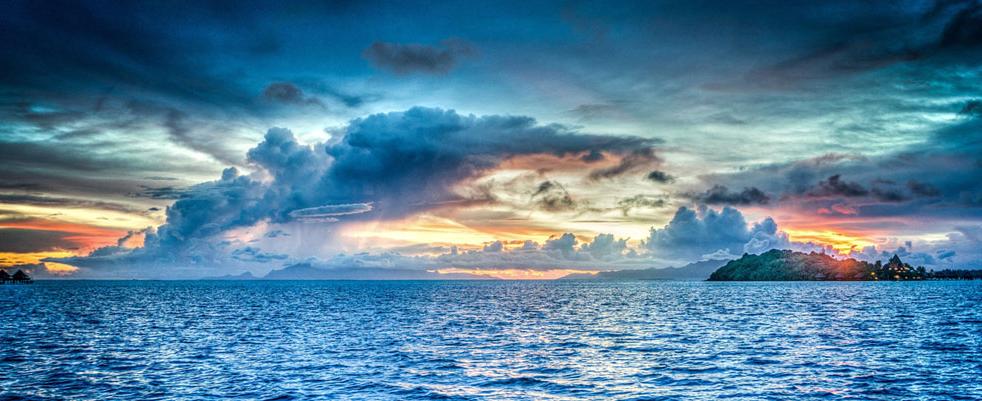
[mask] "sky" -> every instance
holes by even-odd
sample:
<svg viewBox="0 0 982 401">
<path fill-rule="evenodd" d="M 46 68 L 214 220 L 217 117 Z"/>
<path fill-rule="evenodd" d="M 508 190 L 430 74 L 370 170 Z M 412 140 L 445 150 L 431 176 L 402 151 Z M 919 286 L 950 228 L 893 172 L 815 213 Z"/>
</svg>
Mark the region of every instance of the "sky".
<svg viewBox="0 0 982 401">
<path fill-rule="evenodd" d="M 401 269 L 510 278 L 554 278 L 573 272 L 663 267 L 779 249 L 822 252 L 873 261 L 898 254 L 908 262 L 933 268 L 982 268 L 982 4 L 976 1 L 412 2 L 292 2 L 214 1 L 129 3 L 106 1 L 14 1 L 0 7 L 0 267 L 29 269 L 41 277 L 110 278 L 208 277 L 247 272 L 257 275 L 302 262 L 321 269 Z"/>
</svg>

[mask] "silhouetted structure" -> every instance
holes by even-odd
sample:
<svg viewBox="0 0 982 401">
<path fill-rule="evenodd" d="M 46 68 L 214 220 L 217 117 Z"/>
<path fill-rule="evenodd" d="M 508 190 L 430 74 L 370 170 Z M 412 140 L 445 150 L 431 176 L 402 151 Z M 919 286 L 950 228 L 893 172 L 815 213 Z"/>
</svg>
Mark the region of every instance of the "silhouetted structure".
<svg viewBox="0 0 982 401">
<path fill-rule="evenodd" d="M 30 284 L 34 282 L 29 275 L 21 270 L 18 270 L 7 282 L 15 284 Z"/>
<path fill-rule="evenodd" d="M 0 284 L 4 284 L 12 280 L 12 277 L 4 270 L 0 270 Z"/>
</svg>

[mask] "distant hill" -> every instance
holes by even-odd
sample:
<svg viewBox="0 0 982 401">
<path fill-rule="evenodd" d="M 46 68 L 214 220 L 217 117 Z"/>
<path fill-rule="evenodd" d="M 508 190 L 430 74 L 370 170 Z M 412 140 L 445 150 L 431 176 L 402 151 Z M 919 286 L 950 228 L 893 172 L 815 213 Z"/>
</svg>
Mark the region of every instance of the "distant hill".
<svg viewBox="0 0 982 401">
<path fill-rule="evenodd" d="M 230 274 L 222 276 L 211 277 L 207 277 L 200 279 L 207 281 L 230 280 L 256 280 L 257 278 L 251 273 L 247 271 L 237 275 Z"/>
<path fill-rule="evenodd" d="M 595 274 L 573 274 L 560 278 L 563 280 L 705 280 L 718 268 L 728 262 L 725 260 L 707 260 L 693 263 L 680 267 L 657 268 L 628 270 L 606 271 Z"/>
<path fill-rule="evenodd" d="M 873 270 L 872 265 L 853 259 L 837 259 L 825 254 L 815 253 L 804 253 L 787 250 L 773 250 L 757 255 L 744 254 L 741 258 L 729 262 L 711 274 L 709 281 L 789 281 L 830 280 L 865 280 Z"/>
<path fill-rule="evenodd" d="M 359 268 L 322 268 L 306 263 L 300 263 L 269 272 L 264 278 L 268 280 L 452 280 L 456 279 L 489 280 L 495 279 L 486 276 L 467 274 L 440 274 L 419 270 L 357 267 Z"/>
<path fill-rule="evenodd" d="M 709 281 L 828 281 L 851 280 L 914 280 L 937 279 L 961 279 L 982 278 L 982 271 L 968 270 L 947 270 L 939 272 L 929 272 L 923 267 L 914 267 L 904 262 L 895 254 L 885 265 L 879 261 L 870 263 L 850 258 L 838 259 L 826 254 L 797 252 L 789 250 L 772 250 L 758 255 L 745 254 L 740 258 L 729 262 L 711 274 Z"/>
</svg>

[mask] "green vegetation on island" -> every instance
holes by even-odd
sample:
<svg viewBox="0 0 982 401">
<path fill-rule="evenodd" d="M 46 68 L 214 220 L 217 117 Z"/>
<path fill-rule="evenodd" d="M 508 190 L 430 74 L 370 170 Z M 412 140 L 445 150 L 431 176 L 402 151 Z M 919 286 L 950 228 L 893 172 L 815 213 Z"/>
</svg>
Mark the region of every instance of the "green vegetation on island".
<svg viewBox="0 0 982 401">
<path fill-rule="evenodd" d="M 826 254 L 818 253 L 805 253 L 788 250 L 772 250 L 758 255 L 745 254 L 740 258 L 729 262 L 711 274 L 708 281 L 858 281 L 952 279 L 982 279 L 982 270 L 957 270 L 929 271 L 921 266 L 915 267 L 903 262 L 896 254 L 885 264 L 878 261 L 871 263 L 850 258 L 838 259 Z"/>
</svg>

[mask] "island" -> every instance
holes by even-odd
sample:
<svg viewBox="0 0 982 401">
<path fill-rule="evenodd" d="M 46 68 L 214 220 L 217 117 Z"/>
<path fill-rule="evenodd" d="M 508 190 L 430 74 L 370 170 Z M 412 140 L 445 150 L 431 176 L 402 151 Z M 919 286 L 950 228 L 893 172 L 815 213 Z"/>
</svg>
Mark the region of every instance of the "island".
<svg viewBox="0 0 982 401">
<path fill-rule="evenodd" d="M 696 280 L 701 281 L 706 279 L 709 275 L 727 262 L 727 260 L 717 260 L 713 259 L 691 263 L 680 267 L 637 269 L 603 271 L 595 273 L 574 273 L 560 278 L 560 280 L 684 280 Z"/>
<path fill-rule="evenodd" d="M 871 263 L 850 258 L 839 259 L 827 254 L 813 252 L 806 253 L 789 250 L 771 250 L 758 255 L 744 254 L 741 258 L 730 261 L 711 274 L 708 281 L 873 281 L 890 280 L 894 281 L 917 280 L 970 279 L 982 279 L 982 270 L 953 270 L 929 271 L 922 266 L 914 267 L 902 261 L 896 254 L 885 264 L 879 261 Z"/>
</svg>

